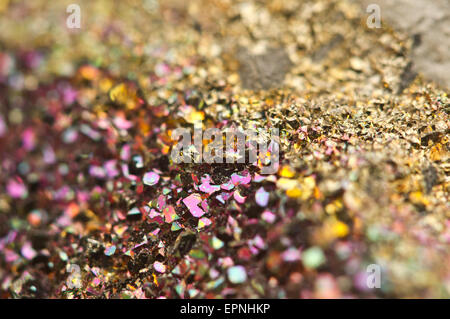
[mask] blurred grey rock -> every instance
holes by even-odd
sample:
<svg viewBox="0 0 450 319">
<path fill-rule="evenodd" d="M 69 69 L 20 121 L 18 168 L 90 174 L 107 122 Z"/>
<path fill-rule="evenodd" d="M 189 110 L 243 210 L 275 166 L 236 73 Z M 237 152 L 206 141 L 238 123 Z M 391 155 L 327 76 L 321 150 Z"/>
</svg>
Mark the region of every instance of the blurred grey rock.
<svg viewBox="0 0 450 319">
<path fill-rule="evenodd" d="M 413 50 L 412 54 L 413 66 L 415 70 L 421 73 L 427 78 L 436 82 L 445 87 L 450 88 L 450 0 L 370 0 L 354 1 L 362 3 L 364 12 L 369 4 L 378 4 L 381 9 L 381 19 L 399 30 L 409 33 L 415 40 L 416 45 Z"/>
</svg>

